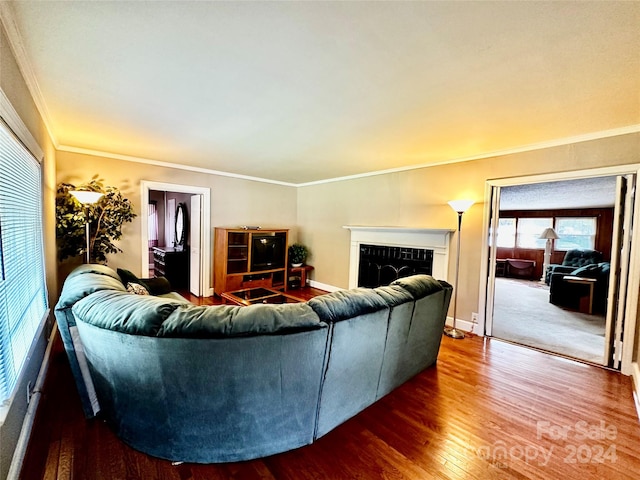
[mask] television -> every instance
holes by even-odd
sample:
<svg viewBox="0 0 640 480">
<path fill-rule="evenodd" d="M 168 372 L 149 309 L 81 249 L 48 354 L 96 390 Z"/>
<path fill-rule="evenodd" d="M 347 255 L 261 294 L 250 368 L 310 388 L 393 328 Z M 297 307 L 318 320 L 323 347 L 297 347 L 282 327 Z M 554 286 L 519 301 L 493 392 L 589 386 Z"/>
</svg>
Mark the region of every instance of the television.
<svg viewBox="0 0 640 480">
<path fill-rule="evenodd" d="M 251 271 L 254 272 L 281 268 L 285 268 L 286 237 L 278 235 L 274 236 L 265 234 L 266 235 L 252 235 L 251 265 Z"/>
</svg>

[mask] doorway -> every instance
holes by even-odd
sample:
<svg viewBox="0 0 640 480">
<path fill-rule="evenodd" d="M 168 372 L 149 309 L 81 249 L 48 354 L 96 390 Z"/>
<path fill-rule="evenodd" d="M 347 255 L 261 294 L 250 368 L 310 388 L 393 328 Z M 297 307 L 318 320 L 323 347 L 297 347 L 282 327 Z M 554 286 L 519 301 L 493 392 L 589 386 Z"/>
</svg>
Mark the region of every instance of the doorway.
<svg viewBox="0 0 640 480">
<path fill-rule="evenodd" d="M 141 217 L 141 250 L 142 260 L 141 269 L 144 275 L 148 275 L 152 268 L 152 253 L 154 249 L 161 255 L 169 253 L 175 257 L 179 256 L 184 268 L 184 288 L 197 296 L 211 296 L 211 274 L 210 261 L 211 257 L 210 212 L 210 189 L 206 188 L 147 181 L 141 181 L 142 210 Z M 184 232 L 184 243 L 180 242 L 181 236 L 175 229 L 178 222 L 181 226 L 180 233 Z M 155 240 L 153 229 L 155 225 L 157 233 Z M 181 213 L 179 220 L 176 215 L 179 209 Z M 154 226 L 154 209 L 157 222 Z"/>
<path fill-rule="evenodd" d="M 635 183 L 638 172 L 638 164 L 585 171 L 487 181 L 485 217 L 485 230 L 488 234 L 483 249 L 483 268 L 481 290 L 480 325 L 486 335 L 499 338 L 526 332 L 527 320 L 523 313 L 527 311 L 541 343 L 530 346 L 618 369 L 627 375 L 631 372 L 639 283 L 638 275 L 637 242 L 632 243 L 631 231 L 638 232 L 638 200 L 635 195 Z M 576 223 L 586 209 L 573 205 L 580 215 L 548 215 L 544 212 L 525 213 L 521 231 L 512 229 L 516 247 L 519 234 L 522 238 L 520 246 L 531 246 L 530 251 L 535 251 L 536 258 L 522 258 L 522 250 L 511 250 L 516 261 L 505 267 L 513 271 L 504 275 L 504 250 L 498 247 L 499 230 L 503 240 L 508 237 L 509 223 L 519 223 L 512 214 L 500 215 L 506 204 L 501 202 L 501 194 L 505 193 L 505 202 L 511 193 L 528 189 L 532 191 L 548 186 L 568 186 L 557 182 L 584 181 L 583 185 L 600 181 L 598 177 L 610 177 L 607 181 L 609 196 L 614 198 L 610 238 L 610 250 L 596 263 L 610 266 L 608 285 L 598 285 L 596 301 L 590 281 L 580 277 L 575 281 L 581 285 L 570 285 L 573 275 L 565 274 L 556 276 L 569 293 L 556 289 L 563 294 L 551 300 L 550 286 L 546 285 L 547 264 L 561 263 L 564 257 L 572 247 L 596 246 L 594 238 L 588 239 L 588 232 L 577 235 Z M 548 242 L 539 238 L 540 223 L 546 223 L 551 227 L 573 224 L 563 232 L 564 241 L 552 240 L 551 254 L 545 263 L 543 248 L 535 242 Z M 570 349 L 579 343 L 578 338 L 581 334 L 590 335 L 598 352 L 595 358 L 588 358 Z M 553 312 L 567 313 L 557 318 L 576 317 L 567 321 L 564 332 L 554 332 L 540 323 Z M 538 304 L 526 305 L 528 297 L 539 297 Z M 599 311 L 589 311 L 589 301 L 595 301 Z M 531 344 L 519 338 L 505 338 L 516 343 Z M 510 310 L 509 305 L 515 305 L 522 311 Z M 585 278 L 595 278 L 594 274 L 586 273 Z M 588 245 L 581 243 L 588 240 L 592 242 Z M 561 223 L 556 217 L 563 218 Z"/>
<path fill-rule="evenodd" d="M 496 275 L 494 281 L 492 336 L 501 339 L 605 366 L 606 309 L 612 247 L 614 208 L 616 197 L 616 176 L 600 177 L 501 187 L 496 244 Z"/>
</svg>

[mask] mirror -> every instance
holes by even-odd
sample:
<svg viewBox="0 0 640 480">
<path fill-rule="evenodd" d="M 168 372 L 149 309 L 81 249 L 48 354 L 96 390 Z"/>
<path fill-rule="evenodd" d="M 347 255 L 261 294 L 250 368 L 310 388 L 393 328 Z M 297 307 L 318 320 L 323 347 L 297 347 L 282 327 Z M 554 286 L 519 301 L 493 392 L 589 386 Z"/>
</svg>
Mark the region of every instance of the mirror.
<svg viewBox="0 0 640 480">
<path fill-rule="evenodd" d="M 175 223 L 175 234 L 176 250 L 182 250 L 186 246 L 187 234 L 188 217 L 187 208 L 185 203 L 180 203 L 177 208 L 176 212 Z"/>
</svg>

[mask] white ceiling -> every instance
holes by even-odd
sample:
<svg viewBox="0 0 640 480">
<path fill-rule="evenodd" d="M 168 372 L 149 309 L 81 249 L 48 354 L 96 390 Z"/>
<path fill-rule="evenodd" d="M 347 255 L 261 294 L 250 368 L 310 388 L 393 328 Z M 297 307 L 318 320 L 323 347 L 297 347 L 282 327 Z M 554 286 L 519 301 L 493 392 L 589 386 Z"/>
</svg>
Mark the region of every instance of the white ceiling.
<svg viewBox="0 0 640 480">
<path fill-rule="evenodd" d="M 302 183 L 375 171 L 451 161 L 572 137 L 640 125 L 640 2 L 352 2 L 16 1 L 11 4 L 26 53 L 43 99 L 41 108 L 58 145 L 181 164 L 292 183 Z"/>
<path fill-rule="evenodd" d="M 500 210 L 535 210 L 592 208 L 613 207 L 615 202 L 616 186 L 616 176 L 600 177 L 519 185 L 500 188 Z"/>
</svg>

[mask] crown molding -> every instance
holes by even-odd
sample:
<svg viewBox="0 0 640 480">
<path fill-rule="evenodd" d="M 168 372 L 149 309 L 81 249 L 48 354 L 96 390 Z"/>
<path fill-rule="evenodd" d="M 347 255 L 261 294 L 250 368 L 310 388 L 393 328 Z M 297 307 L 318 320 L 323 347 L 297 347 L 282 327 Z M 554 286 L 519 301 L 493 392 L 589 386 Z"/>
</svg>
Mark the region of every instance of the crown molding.
<svg viewBox="0 0 640 480">
<path fill-rule="evenodd" d="M 53 132 L 51 118 L 50 114 L 37 80 L 18 27 L 11 2 L 5 1 L 0 1 L 0 19 L 16 61 L 16 62 L 43 122 L 53 144 L 57 149 L 58 145 L 57 140 Z"/>
<path fill-rule="evenodd" d="M 484 153 L 472 156 L 446 160 L 425 163 L 409 166 L 369 172 L 358 174 L 315 181 L 296 184 L 297 187 L 303 187 L 356 179 L 392 173 L 402 172 L 437 166 L 471 161 L 539 150 L 611 137 L 636 133 L 640 133 L 640 124 L 637 124 L 624 127 L 568 137 L 507 149 Z"/>
<path fill-rule="evenodd" d="M 112 153 L 101 151 L 63 145 L 58 146 L 56 150 L 68 152 L 115 159 L 129 162 L 140 163 L 157 166 L 240 179 L 292 187 L 305 187 L 381 175 L 408 171 L 450 164 L 459 163 L 532 151 L 595 140 L 635 133 L 640 133 L 640 124 L 619 128 L 547 141 L 514 148 L 490 152 L 472 156 L 420 164 L 416 165 L 376 171 L 303 183 L 294 183 L 244 175 L 199 167 Z"/>
<path fill-rule="evenodd" d="M 213 175 L 278 185 L 292 187 L 296 187 L 297 184 L 275 180 L 238 174 L 199 167 L 155 160 L 94 150 L 63 145 L 60 145 L 56 150 L 72 153 L 110 158 L 128 162 L 139 163 L 161 167 L 176 169 Z"/>
</svg>

